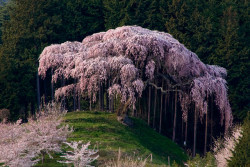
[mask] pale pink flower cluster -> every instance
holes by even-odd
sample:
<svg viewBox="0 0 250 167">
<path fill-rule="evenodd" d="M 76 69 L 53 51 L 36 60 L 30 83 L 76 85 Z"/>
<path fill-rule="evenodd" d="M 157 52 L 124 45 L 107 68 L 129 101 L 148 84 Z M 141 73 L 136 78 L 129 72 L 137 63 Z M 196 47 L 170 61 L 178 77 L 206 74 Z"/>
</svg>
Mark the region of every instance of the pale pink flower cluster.
<svg viewBox="0 0 250 167">
<path fill-rule="evenodd" d="M 207 109 L 208 103 L 206 97 L 214 95 L 215 97 L 214 101 L 217 106 L 219 107 L 219 109 L 221 116 L 221 126 L 223 123 L 224 118 L 225 120 L 225 129 L 227 130 L 232 123 L 232 119 L 233 119 L 231 108 L 228 100 L 227 93 L 227 89 L 226 82 L 223 78 L 211 76 L 212 75 L 205 75 L 207 76 L 200 77 L 193 80 L 193 86 L 191 90 L 191 98 L 195 103 L 195 105 L 199 112 L 201 119 L 204 114 L 207 114 Z"/>
<path fill-rule="evenodd" d="M 227 95 L 227 87 L 225 79 L 227 73 L 225 69 L 221 67 L 213 65 L 207 65 L 200 61 L 197 55 L 189 50 L 182 44 L 168 33 L 153 31 L 136 26 L 123 26 L 103 32 L 94 34 L 83 39 L 82 43 L 78 42 L 66 42 L 60 45 L 53 45 L 46 47 L 40 56 L 39 61 L 39 74 L 45 77 L 47 70 L 52 69 L 54 73 L 52 81 L 55 82 L 63 76 L 66 79 L 71 78 L 76 79 L 79 85 L 79 92 L 83 93 L 87 93 L 90 98 L 94 101 L 99 90 L 99 85 L 111 83 L 110 88 L 115 84 L 120 85 L 119 92 L 121 95 L 121 101 L 125 102 L 131 99 L 131 106 L 135 106 L 136 96 L 140 97 L 145 86 L 141 86 L 143 82 L 147 83 L 153 79 L 158 71 L 169 77 L 171 85 L 167 85 L 168 88 L 173 89 L 172 87 L 175 83 L 181 91 L 183 95 L 179 94 L 181 97 L 181 104 L 183 112 L 183 119 L 187 114 L 191 102 L 194 102 L 196 107 L 199 112 L 201 117 L 207 112 L 206 107 L 208 104 L 206 96 L 215 95 L 215 101 L 221 113 L 221 123 L 225 117 L 226 130 L 231 125 L 232 119 L 232 115 Z M 134 87 L 132 83 L 137 80 L 140 81 L 140 86 Z M 58 91 L 61 92 L 68 96 L 68 91 Z"/>
<path fill-rule="evenodd" d="M 29 118 L 28 123 L 21 124 L 22 120 L 19 120 L 15 123 L 0 123 L 0 149 L 1 147 L 0 156 L 0 162 L 8 166 L 13 167 L 27 167 L 35 165 L 41 159 L 37 159 L 37 156 L 42 154 L 43 156 L 46 152 L 51 158 L 50 152 L 61 152 L 60 143 L 65 142 L 67 136 L 73 131 L 66 125 L 61 126 L 62 117 L 66 112 L 59 109 L 55 109 L 53 104 L 49 104 L 43 111 L 36 116 L 36 120 L 30 119 Z"/>
<path fill-rule="evenodd" d="M 109 96 L 113 96 L 112 97 L 116 95 L 121 94 L 121 89 L 120 85 L 116 84 L 112 85 L 111 88 L 110 86 L 108 90 Z"/>
<path fill-rule="evenodd" d="M 146 66 L 145 76 L 146 75 L 151 81 L 154 77 L 155 67 L 155 63 L 152 59 L 151 62 L 150 60 Z"/>
</svg>

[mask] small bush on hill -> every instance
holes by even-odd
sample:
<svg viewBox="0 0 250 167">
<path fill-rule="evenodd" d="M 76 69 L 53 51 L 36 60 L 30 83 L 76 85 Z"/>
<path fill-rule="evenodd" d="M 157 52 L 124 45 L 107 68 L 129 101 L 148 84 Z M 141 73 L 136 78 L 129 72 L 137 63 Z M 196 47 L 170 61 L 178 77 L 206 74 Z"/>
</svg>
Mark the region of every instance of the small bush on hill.
<svg viewBox="0 0 250 167">
<path fill-rule="evenodd" d="M 231 167 L 244 167 L 249 165 L 250 163 L 250 113 L 249 111 L 247 118 L 246 118 L 242 127 L 243 131 L 242 133 L 242 137 L 240 137 L 239 142 L 235 147 L 232 158 L 229 161 L 228 166 Z"/>
</svg>

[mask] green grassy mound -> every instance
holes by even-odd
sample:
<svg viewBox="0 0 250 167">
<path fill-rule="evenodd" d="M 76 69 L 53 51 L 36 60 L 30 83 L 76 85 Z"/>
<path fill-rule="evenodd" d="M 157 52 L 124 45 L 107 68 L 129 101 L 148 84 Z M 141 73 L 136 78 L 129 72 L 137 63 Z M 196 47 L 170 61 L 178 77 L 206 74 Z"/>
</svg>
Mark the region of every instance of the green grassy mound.
<svg viewBox="0 0 250 167">
<path fill-rule="evenodd" d="M 152 129 L 148 127 L 144 121 L 132 118 L 134 123 L 132 127 L 126 126 L 117 121 L 115 114 L 106 113 L 102 112 L 71 112 L 66 115 L 65 120 L 66 123 L 74 127 L 74 131 L 72 135 L 67 139 L 70 141 L 77 141 L 81 140 L 85 142 L 91 141 L 91 145 L 98 147 L 100 156 L 96 165 L 103 164 L 108 161 L 112 159 L 116 159 L 118 150 L 120 148 L 124 156 L 129 157 L 133 157 L 145 159 L 149 155 L 152 153 L 153 157 L 153 162 L 148 164 L 151 166 L 168 165 L 168 156 L 171 162 L 175 161 L 179 164 L 187 160 L 187 156 L 184 152 L 178 145 L 174 143 L 169 139 L 159 134 Z M 64 166 L 61 164 L 55 162 L 58 160 L 59 155 L 55 155 L 55 159 L 50 160 L 46 158 L 44 164 L 39 164 L 36 166 Z"/>
</svg>

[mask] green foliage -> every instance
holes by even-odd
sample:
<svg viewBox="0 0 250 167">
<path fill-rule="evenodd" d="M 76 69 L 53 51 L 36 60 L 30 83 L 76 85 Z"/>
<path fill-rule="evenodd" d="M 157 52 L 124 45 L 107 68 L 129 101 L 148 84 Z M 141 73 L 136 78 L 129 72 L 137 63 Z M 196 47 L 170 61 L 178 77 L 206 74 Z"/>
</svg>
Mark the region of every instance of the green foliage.
<svg viewBox="0 0 250 167">
<path fill-rule="evenodd" d="M 249 69 L 250 63 L 249 55 L 250 53 L 249 44 L 246 43 L 248 39 L 246 34 L 248 30 L 241 30 L 241 24 L 245 25 L 247 21 L 242 20 L 241 17 L 246 17 L 247 15 L 243 16 L 239 16 L 241 15 L 239 11 L 237 11 L 239 6 L 247 10 L 244 4 L 229 4 L 224 9 L 222 17 L 220 21 L 220 27 L 218 39 L 218 45 L 215 51 L 215 55 L 210 58 L 214 63 L 222 66 L 228 69 L 228 78 L 227 80 L 229 84 L 229 97 L 232 103 L 232 107 L 235 112 L 233 113 L 236 118 L 241 119 L 245 118 L 248 111 L 250 107 L 250 77 L 249 79 L 250 67 Z"/>
<path fill-rule="evenodd" d="M 242 136 L 239 140 L 239 142 L 236 146 L 233 152 L 233 156 L 229 161 L 228 165 L 230 166 L 228 167 L 244 167 L 249 165 L 250 163 L 250 158 L 249 160 L 250 154 L 250 112 L 248 112 L 248 116 L 246 118 L 242 127 L 243 131 Z"/>
<path fill-rule="evenodd" d="M 76 41 L 74 40 L 80 41 L 85 37 L 94 33 L 99 32 L 104 30 L 104 16 L 103 12 L 104 9 L 102 0 L 76 0 L 78 1 L 72 0 L 62 0 L 61 3 L 63 19 L 62 22 L 63 28 L 65 31 L 65 41 Z"/>
<path fill-rule="evenodd" d="M 61 17 L 59 14 L 59 10 L 57 6 L 58 0 L 48 1 L 43 0 L 39 1 L 33 0 L 15 0 L 13 5 L 8 10 L 10 18 L 3 23 L 3 34 L 2 38 L 3 44 L 1 48 L 0 59 L 0 84 L 1 88 L 0 95 L 0 102 L 1 100 L 0 108 L 9 108 L 13 116 L 23 115 L 26 116 L 24 112 L 29 103 L 35 104 L 35 92 L 36 88 L 35 83 L 35 79 L 37 68 L 36 64 L 38 56 L 41 52 L 44 46 L 54 42 L 60 34 L 60 27 L 62 27 L 61 21 Z M 51 12 L 44 12 L 49 11 Z"/>
<path fill-rule="evenodd" d="M 12 4 L 11 1 L 0 0 L 0 44 L 2 44 L 2 38 L 1 40 L 2 36 L 2 26 L 4 22 L 4 21 L 9 19 L 8 9 L 11 5 Z"/>
<path fill-rule="evenodd" d="M 208 152 L 205 157 L 200 157 L 197 153 L 196 156 L 187 162 L 188 166 L 191 167 L 212 167 L 216 166 L 216 162 L 215 158 L 211 152 Z"/>
</svg>

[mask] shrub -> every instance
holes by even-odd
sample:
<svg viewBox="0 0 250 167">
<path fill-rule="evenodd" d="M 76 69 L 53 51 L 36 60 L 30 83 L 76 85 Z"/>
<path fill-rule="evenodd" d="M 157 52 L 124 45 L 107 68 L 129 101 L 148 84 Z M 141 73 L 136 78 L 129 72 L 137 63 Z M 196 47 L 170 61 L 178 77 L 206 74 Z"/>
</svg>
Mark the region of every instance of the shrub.
<svg viewBox="0 0 250 167">
<path fill-rule="evenodd" d="M 146 158 L 144 160 L 140 158 L 136 157 L 133 158 L 129 157 L 125 157 L 125 159 L 121 159 L 121 153 L 120 148 L 119 148 L 117 160 L 112 160 L 108 162 L 103 166 L 108 167 L 145 167 L 146 165 L 147 160 L 150 156 L 151 158 L 150 162 L 151 160 L 152 162 L 152 154 L 151 154 Z"/>
<path fill-rule="evenodd" d="M 241 167 L 246 166 L 250 164 L 250 128 L 250 113 L 248 113 L 248 115 L 244 122 L 243 127 L 242 125 L 243 133 L 242 131 L 242 136 L 239 140 L 238 144 L 235 147 L 234 152 L 233 150 L 233 155 L 229 161 L 228 166 L 231 167 Z"/>
<path fill-rule="evenodd" d="M 10 115 L 10 111 L 7 109 L 0 109 L 0 122 L 4 120 L 5 119 L 7 119 Z"/>
<path fill-rule="evenodd" d="M 208 152 L 205 157 L 201 158 L 203 157 L 201 157 L 197 154 L 193 159 L 188 161 L 187 164 L 188 167 L 212 167 L 216 166 L 216 163 L 215 158 L 212 153 Z"/>
</svg>

